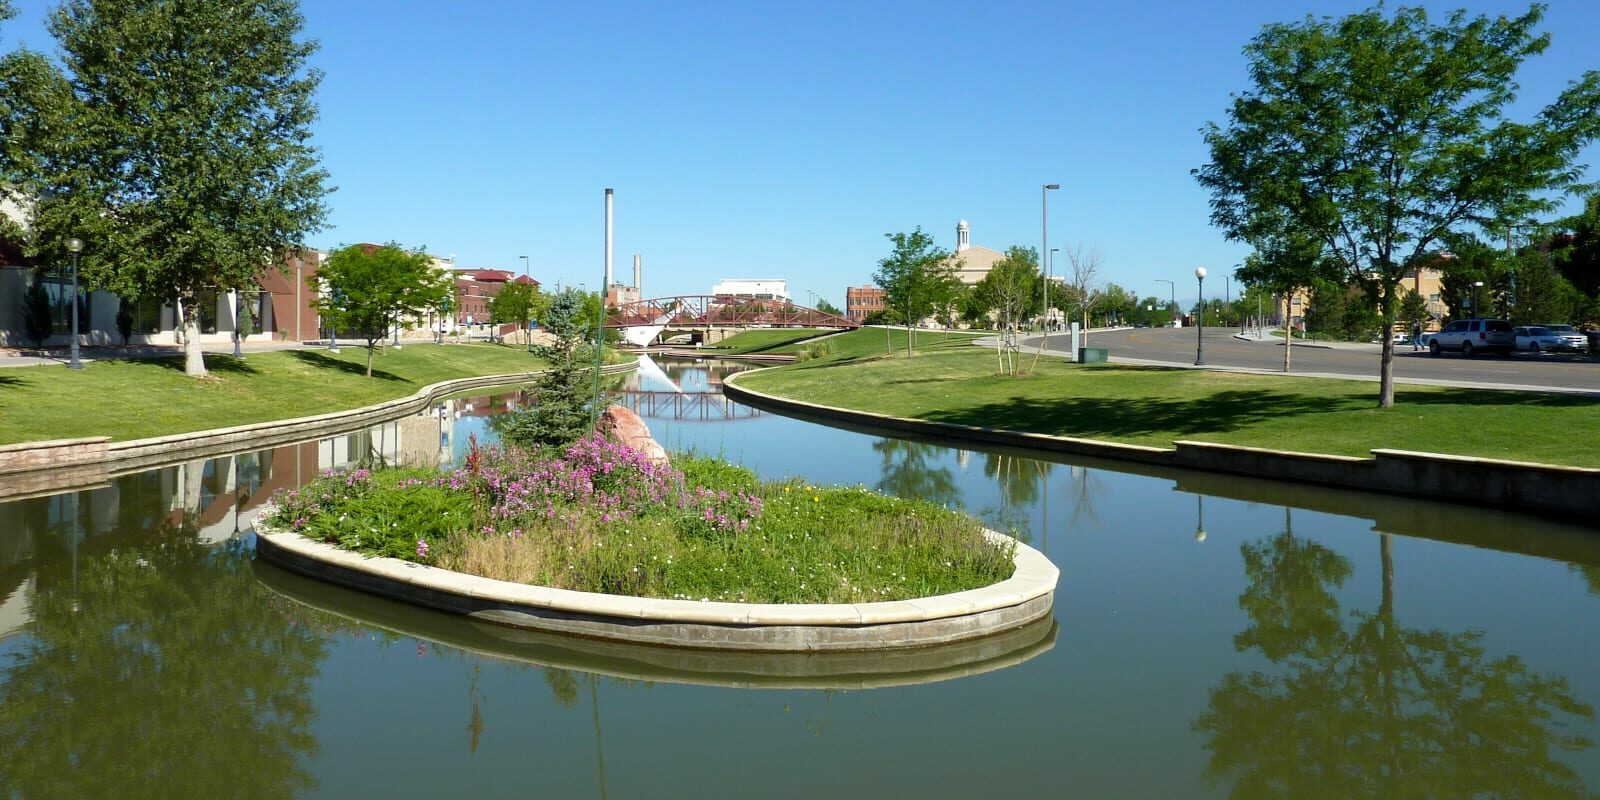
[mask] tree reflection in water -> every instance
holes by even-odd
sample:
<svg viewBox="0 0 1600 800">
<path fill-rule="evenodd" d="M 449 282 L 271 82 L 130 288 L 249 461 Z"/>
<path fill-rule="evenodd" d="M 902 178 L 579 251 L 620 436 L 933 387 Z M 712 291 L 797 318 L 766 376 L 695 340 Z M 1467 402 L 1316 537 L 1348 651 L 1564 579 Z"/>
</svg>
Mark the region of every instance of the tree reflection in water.
<svg viewBox="0 0 1600 800">
<path fill-rule="evenodd" d="M 289 797 L 316 787 L 305 767 L 318 745 L 308 728 L 316 713 L 308 689 L 328 648 L 323 635 L 269 610 L 251 570 L 248 548 L 235 541 L 216 548 L 197 542 L 191 529 L 169 527 L 142 542 L 83 559 L 53 559 L 40 565 L 29 602 L 33 619 L 15 641 L 0 679 L 0 795 L 19 797 Z"/>
<path fill-rule="evenodd" d="M 872 448 L 881 455 L 882 463 L 882 477 L 875 486 L 880 492 L 903 498 L 918 498 L 951 508 L 961 508 L 961 490 L 950 467 L 934 465 L 947 450 L 941 446 L 894 439 L 884 438 L 872 442 Z"/>
<path fill-rule="evenodd" d="M 1480 632 L 1411 629 L 1398 624 L 1394 603 L 1391 536 L 1381 534 L 1382 594 L 1378 610 L 1343 613 L 1334 592 L 1353 572 L 1347 559 L 1315 542 L 1296 538 L 1287 522 L 1284 531 L 1266 540 L 1241 546 L 1248 586 L 1238 601 L 1252 623 L 1234 639 L 1238 650 L 1257 649 L 1282 670 L 1229 673 L 1211 693 L 1209 707 L 1195 723 L 1210 753 L 1206 776 L 1214 784 L 1233 780 L 1232 797 L 1449 798 L 1472 797 L 1589 797 L 1581 778 L 1555 755 L 1593 746 L 1585 737 L 1558 733 L 1570 716 L 1592 721 L 1593 709 L 1572 697 L 1565 677 L 1535 674 L 1517 656 L 1487 657 Z"/>
</svg>

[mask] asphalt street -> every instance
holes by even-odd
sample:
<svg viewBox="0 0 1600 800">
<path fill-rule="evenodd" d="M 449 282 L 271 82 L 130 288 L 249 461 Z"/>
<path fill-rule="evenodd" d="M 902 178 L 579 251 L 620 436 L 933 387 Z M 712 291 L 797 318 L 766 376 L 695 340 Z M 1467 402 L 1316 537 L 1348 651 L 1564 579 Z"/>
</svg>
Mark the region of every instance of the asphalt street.
<svg viewBox="0 0 1600 800">
<path fill-rule="evenodd" d="M 1408 344 L 1396 346 L 1395 373 L 1397 380 L 1413 383 L 1486 386 L 1600 393 L 1600 356 L 1585 354 L 1537 354 L 1515 353 L 1509 359 L 1490 355 L 1467 358 L 1447 353 L 1435 358 L 1426 351 L 1412 351 Z M 1106 348 L 1113 361 L 1194 365 L 1198 337 L 1195 328 L 1150 328 L 1091 332 L 1087 346 Z M 1376 380 L 1380 372 L 1380 344 L 1342 343 L 1328 347 L 1296 344 L 1292 350 L 1292 372 L 1296 374 L 1334 376 Z M 1279 340 L 1245 341 L 1233 337 L 1238 329 L 1207 327 L 1204 332 L 1204 355 L 1208 366 L 1282 372 L 1284 347 Z M 1053 333 L 1050 337 L 1050 352 L 1065 355 L 1070 347 L 1068 333 Z M 1038 345 L 1039 336 L 1024 339 L 1024 347 L 1030 350 Z"/>
</svg>

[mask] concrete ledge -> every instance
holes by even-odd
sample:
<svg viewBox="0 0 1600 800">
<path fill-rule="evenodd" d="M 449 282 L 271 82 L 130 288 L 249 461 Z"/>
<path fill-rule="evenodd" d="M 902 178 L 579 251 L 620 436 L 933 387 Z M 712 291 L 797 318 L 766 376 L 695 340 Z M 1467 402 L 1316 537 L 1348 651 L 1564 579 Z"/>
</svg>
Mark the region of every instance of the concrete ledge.
<svg viewBox="0 0 1600 800">
<path fill-rule="evenodd" d="M 260 584 L 293 602 L 364 625 L 514 663 L 570 669 L 635 680 L 740 688 L 773 688 L 850 690 L 935 683 L 1003 669 L 1026 661 L 1053 648 L 1057 634 L 1056 622 L 1049 617 L 994 635 L 940 646 L 886 651 L 793 652 L 749 652 L 661 647 L 620 641 L 588 638 L 447 617 L 412 613 L 409 605 L 343 588 L 257 560 L 251 566 Z"/>
<path fill-rule="evenodd" d="M 852 424 L 877 432 L 906 434 L 935 439 L 953 439 L 1052 453 L 1063 453 L 1160 466 L 1455 502 L 1576 519 L 1591 524 L 1600 516 L 1600 469 L 1375 448 L 1373 458 L 1320 454 L 1181 440 L 1171 449 L 1121 444 L 1087 439 L 1010 431 L 902 418 L 787 399 L 741 387 L 737 382 L 752 371 L 726 377 L 723 392 L 738 402 L 809 421 Z"/>
<path fill-rule="evenodd" d="M 98 463 L 105 460 L 110 437 L 101 436 L 0 445 L 0 474 L 16 473 L 63 466 L 78 466 Z"/>
<path fill-rule="evenodd" d="M 748 604 L 631 597 L 548 588 L 488 579 L 391 558 L 371 558 L 289 532 L 277 531 L 259 520 L 256 524 L 258 557 L 281 567 L 350 588 L 510 627 L 637 643 L 698 649 L 782 652 L 831 652 L 929 647 L 983 637 L 1021 627 L 1049 615 L 1060 571 L 1035 549 L 1016 541 L 1015 575 L 992 586 L 951 595 L 896 602 L 844 604 Z M 1010 537 L 986 530 L 991 541 L 1011 543 Z"/>
<path fill-rule="evenodd" d="M 232 427 L 111 443 L 108 437 L 22 443 L 0 446 L 0 475 L 11 471 L 48 470 L 92 464 L 100 465 L 99 482 L 112 475 L 188 461 L 277 446 L 342 433 L 422 411 L 440 397 L 472 390 L 537 380 L 544 370 L 469 377 L 438 382 L 424 387 L 413 395 L 359 408 L 283 420 L 258 422 Z M 602 367 L 602 374 L 616 374 L 634 370 L 636 362 Z M 12 463 L 26 465 L 7 470 L 5 466 L 10 451 Z"/>
<path fill-rule="evenodd" d="M 742 372 L 724 378 L 724 395 L 738 402 L 765 410 L 775 411 L 799 418 L 827 421 L 845 421 L 887 431 L 959 439 L 993 445 L 1166 465 L 1172 464 L 1172 449 L 982 427 L 959 424 L 910 419 L 821 405 L 774 396 L 737 385 L 738 379 L 753 372 Z"/>
</svg>

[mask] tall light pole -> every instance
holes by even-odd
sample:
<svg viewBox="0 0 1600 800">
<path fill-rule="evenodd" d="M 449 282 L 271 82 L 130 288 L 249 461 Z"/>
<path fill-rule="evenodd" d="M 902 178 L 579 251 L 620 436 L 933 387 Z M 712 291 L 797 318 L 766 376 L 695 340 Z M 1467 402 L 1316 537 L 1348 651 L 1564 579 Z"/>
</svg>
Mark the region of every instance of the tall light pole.
<svg viewBox="0 0 1600 800">
<path fill-rule="evenodd" d="M 1053 269 L 1054 253 L 1058 252 L 1060 248 L 1051 248 L 1049 257 L 1047 261 L 1047 273 L 1045 283 L 1047 292 L 1048 288 L 1053 276 Z M 1044 312 L 1045 313 L 1047 326 L 1052 317 L 1047 303 Z"/>
<path fill-rule="evenodd" d="M 1171 293 L 1171 301 L 1172 311 L 1175 316 L 1177 312 L 1177 305 L 1175 299 L 1175 282 L 1171 280 L 1161 279 L 1154 279 L 1158 282 L 1164 282 L 1169 284 L 1169 289 Z"/>
<path fill-rule="evenodd" d="M 80 359 L 79 326 L 79 292 L 78 277 L 79 255 L 84 246 L 81 239 L 75 237 L 68 239 L 67 248 L 72 255 L 72 276 L 70 350 L 69 369 L 83 369 Z"/>
<path fill-rule="evenodd" d="M 1060 189 L 1060 184 L 1043 184 L 1041 192 L 1042 204 L 1042 237 L 1041 258 L 1048 258 L 1050 251 L 1048 247 L 1048 191 Z M 1043 349 L 1049 350 L 1049 303 L 1048 299 L 1049 275 L 1047 271 L 1043 289 L 1044 311 L 1046 318 Z"/>
<path fill-rule="evenodd" d="M 1480 280 L 1473 283 L 1474 288 L 1472 299 L 1472 316 L 1477 317 L 1482 317 L 1480 290 L 1485 284 Z"/>
<path fill-rule="evenodd" d="M 1205 267 L 1197 267 L 1194 272 L 1197 282 L 1199 294 L 1199 302 L 1197 308 L 1197 354 L 1195 362 L 1195 366 L 1202 366 L 1206 363 L 1204 358 L 1203 349 L 1204 306 L 1203 281 L 1207 274 Z"/>
</svg>

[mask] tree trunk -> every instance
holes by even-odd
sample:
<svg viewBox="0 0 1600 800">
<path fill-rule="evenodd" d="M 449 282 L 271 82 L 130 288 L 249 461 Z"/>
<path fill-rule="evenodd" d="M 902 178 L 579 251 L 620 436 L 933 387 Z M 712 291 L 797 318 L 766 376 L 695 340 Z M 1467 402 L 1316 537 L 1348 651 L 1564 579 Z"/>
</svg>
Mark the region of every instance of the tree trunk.
<svg viewBox="0 0 1600 800">
<path fill-rule="evenodd" d="M 1384 322 L 1382 329 L 1382 352 L 1381 359 L 1379 408 L 1392 408 L 1394 404 L 1394 343 L 1393 331 L 1395 310 L 1393 309 L 1396 287 L 1385 286 L 1379 303 Z"/>
<path fill-rule="evenodd" d="M 201 348 L 198 309 L 191 303 L 186 305 L 180 304 L 179 310 L 182 318 L 184 334 L 185 368 L 186 375 L 193 377 L 206 377 L 207 373 Z"/>
<path fill-rule="evenodd" d="M 372 372 L 373 352 L 375 348 L 375 342 L 369 340 L 367 348 L 366 371 L 365 375 L 369 378 L 372 376 Z"/>
<path fill-rule="evenodd" d="M 1291 357 L 1293 334 L 1294 331 L 1292 321 L 1288 320 L 1285 314 L 1285 344 L 1283 372 L 1288 373 L 1291 371 Z"/>
</svg>

